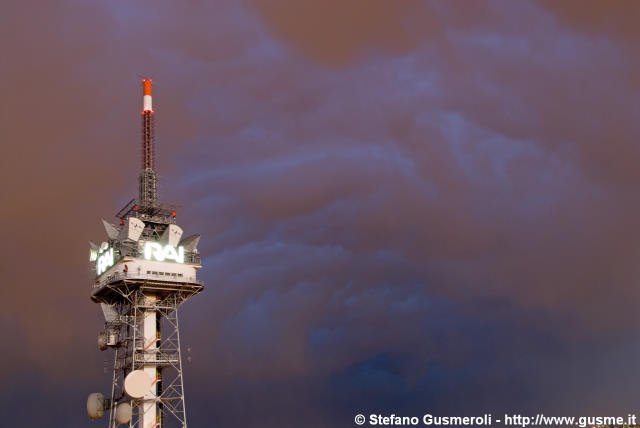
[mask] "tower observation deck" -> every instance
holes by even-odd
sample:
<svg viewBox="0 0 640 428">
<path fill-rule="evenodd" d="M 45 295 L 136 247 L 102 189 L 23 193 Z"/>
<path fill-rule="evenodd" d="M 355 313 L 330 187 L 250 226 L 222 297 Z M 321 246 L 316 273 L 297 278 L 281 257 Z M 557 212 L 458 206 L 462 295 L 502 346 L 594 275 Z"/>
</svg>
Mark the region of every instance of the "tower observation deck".
<svg viewBox="0 0 640 428">
<path fill-rule="evenodd" d="M 178 306 L 203 290 L 204 284 L 196 277 L 202 263 L 197 247 L 201 235 L 183 236 L 183 230 L 176 223 L 176 207 L 158 203 L 154 153 L 154 112 L 152 108 L 151 79 L 143 79 L 142 144 L 142 169 L 139 179 L 139 197 L 130 201 L 116 215 L 117 225 L 102 219 L 107 238 L 99 244 L 90 241 L 90 261 L 95 277 L 90 298 L 101 306 L 105 319 L 104 329 L 98 334 L 98 348 L 103 351 L 112 349 L 114 354 L 111 394 L 92 393 L 88 396 L 87 409 L 90 418 L 95 419 L 109 412 L 109 428 L 124 426 L 142 428 L 187 427 L 178 319 Z"/>
</svg>

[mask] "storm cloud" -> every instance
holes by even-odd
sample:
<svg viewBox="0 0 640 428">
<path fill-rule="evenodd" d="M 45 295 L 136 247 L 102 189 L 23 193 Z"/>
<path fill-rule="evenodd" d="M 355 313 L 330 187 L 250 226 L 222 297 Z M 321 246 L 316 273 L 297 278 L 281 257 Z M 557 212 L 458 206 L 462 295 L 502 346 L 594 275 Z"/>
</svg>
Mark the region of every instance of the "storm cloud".
<svg viewBox="0 0 640 428">
<path fill-rule="evenodd" d="M 86 262 L 87 240 L 102 238 L 100 217 L 108 218 L 134 195 L 139 165 L 139 74 L 153 76 L 161 200 L 181 204 L 177 217 L 187 234 L 202 233 L 204 292 L 180 310 L 189 421 L 194 426 L 350 427 L 355 413 L 459 414 L 537 411 L 562 414 L 625 414 L 635 410 L 636 358 L 639 238 L 638 147 L 638 6 L 632 2 L 488 2 L 460 7 L 448 2 L 327 1 L 87 2 L 68 1 L 55 4 L 8 3 L 0 20 L 0 46 L 5 55 L 0 68 L 4 238 L 0 322 L 7 337 L 1 343 L 2 416 L 14 426 L 88 426 L 83 407 L 87 393 L 108 388 L 107 359 L 94 345 L 102 314 L 88 299 L 92 277 Z M 11 420 L 15 407 L 26 410 L 19 420 Z"/>
</svg>

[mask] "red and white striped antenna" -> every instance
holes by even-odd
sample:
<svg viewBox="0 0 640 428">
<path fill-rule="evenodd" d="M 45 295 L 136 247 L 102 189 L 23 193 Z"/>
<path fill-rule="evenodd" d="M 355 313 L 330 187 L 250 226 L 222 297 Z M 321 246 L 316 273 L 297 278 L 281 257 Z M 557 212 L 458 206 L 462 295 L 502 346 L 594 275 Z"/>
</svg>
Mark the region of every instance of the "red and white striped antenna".
<svg viewBox="0 0 640 428">
<path fill-rule="evenodd" d="M 157 203 L 157 180 L 155 172 L 154 112 L 152 106 L 152 78 L 142 78 L 143 94 L 142 127 L 142 171 L 140 175 L 140 183 L 139 187 L 140 199 L 140 204 L 144 206 L 155 206 Z"/>
</svg>

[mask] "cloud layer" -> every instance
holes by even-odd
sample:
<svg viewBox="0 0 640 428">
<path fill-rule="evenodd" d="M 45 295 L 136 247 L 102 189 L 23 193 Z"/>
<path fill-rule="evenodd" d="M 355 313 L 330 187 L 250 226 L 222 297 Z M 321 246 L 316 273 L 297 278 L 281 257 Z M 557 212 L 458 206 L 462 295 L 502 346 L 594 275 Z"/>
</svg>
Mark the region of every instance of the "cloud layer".
<svg viewBox="0 0 640 428">
<path fill-rule="evenodd" d="M 1 345 L 5 359 L 0 376 L 7 383 L 2 409 L 29 406 L 27 426 L 86 426 L 82 402 L 88 392 L 106 388 L 105 357 L 94 348 L 102 314 L 88 299 L 91 277 L 86 262 L 86 240 L 101 238 L 99 217 L 109 217 L 135 193 L 139 151 L 139 74 L 154 75 L 161 200 L 183 204 L 178 217 L 186 233 L 201 233 L 206 291 L 182 309 L 183 344 L 190 358 L 185 367 L 190 422 L 195 426 L 350 426 L 354 413 L 387 412 L 401 414 L 527 411 L 623 414 L 633 410 L 635 335 L 639 244 L 636 224 L 640 203 L 637 193 L 638 136 L 636 6 L 622 2 L 603 11 L 600 2 L 494 2 L 461 10 L 441 2 L 254 2 L 185 3 L 69 2 L 32 9 L 23 3 L 10 4 L 0 20 L 0 44 L 9 59 L 0 71 L 3 99 L 0 123 L 5 142 L 2 198 L 8 248 L 0 263 L 4 277 L 0 323 L 9 336 Z"/>
</svg>

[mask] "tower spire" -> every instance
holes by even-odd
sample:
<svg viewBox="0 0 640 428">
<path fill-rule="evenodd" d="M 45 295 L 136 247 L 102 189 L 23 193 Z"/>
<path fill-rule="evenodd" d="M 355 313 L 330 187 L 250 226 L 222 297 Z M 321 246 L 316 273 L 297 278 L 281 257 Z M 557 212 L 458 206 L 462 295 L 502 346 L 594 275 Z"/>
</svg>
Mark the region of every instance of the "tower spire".
<svg viewBox="0 0 640 428">
<path fill-rule="evenodd" d="M 142 170 L 139 179 L 139 200 L 141 205 L 146 206 L 155 206 L 157 203 L 157 179 L 155 174 L 154 133 L 154 112 L 152 108 L 152 78 L 142 78 L 143 92 L 142 131 Z"/>
</svg>

